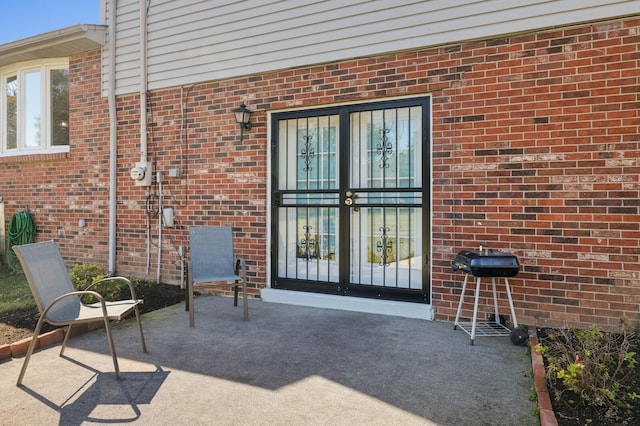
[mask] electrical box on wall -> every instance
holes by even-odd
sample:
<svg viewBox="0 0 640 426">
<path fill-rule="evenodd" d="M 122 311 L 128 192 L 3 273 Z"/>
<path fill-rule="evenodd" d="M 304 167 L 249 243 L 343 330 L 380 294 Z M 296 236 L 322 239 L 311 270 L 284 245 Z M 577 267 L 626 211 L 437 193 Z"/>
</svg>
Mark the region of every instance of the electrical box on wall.
<svg viewBox="0 0 640 426">
<path fill-rule="evenodd" d="M 134 182 L 136 186 L 151 186 L 152 182 L 152 175 L 151 164 L 147 162 L 136 162 L 134 167 L 130 169 L 130 175 Z"/>
<path fill-rule="evenodd" d="M 171 207 L 166 207 L 162 209 L 162 213 L 163 221 L 165 227 L 174 227 L 174 209 Z"/>
</svg>

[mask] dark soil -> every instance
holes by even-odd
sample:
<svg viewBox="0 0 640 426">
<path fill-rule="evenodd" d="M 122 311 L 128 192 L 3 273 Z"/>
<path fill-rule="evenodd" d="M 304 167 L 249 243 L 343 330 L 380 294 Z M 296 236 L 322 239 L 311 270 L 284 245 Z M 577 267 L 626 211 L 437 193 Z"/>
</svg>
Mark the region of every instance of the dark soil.
<svg viewBox="0 0 640 426">
<path fill-rule="evenodd" d="M 179 303 L 185 301 L 185 290 L 176 285 L 164 284 L 154 284 L 138 283 L 136 286 L 136 294 L 138 298 L 144 299 L 144 303 L 139 307 L 142 314 Z M 13 343 L 32 336 L 39 316 L 37 309 L 31 311 L 22 311 L 9 313 L 0 315 L 0 345 Z M 41 334 L 57 328 L 45 323 L 43 325 Z"/>
<path fill-rule="evenodd" d="M 640 399 L 631 402 L 631 409 L 620 408 L 616 415 L 607 412 L 607 408 L 588 405 L 581 401 L 580 397 L 574 392 L 565 388 L 560 379 L 551 380 L 547 377 L 547 384 L 551 398 L 552 406 L 559 426 L 629 426 L 640 425 Z M 629 387 L 626 392 L 634 392 L 640 396 L 640 348 L 637 341 L 632 350 L 638 363 L 634 371 L 624 385 Z M 539 342 L 545 346 L 545 340 L 550 338 L 548 329 L 538 329 Z M 548 362 L 545 358 L 545 368 Z"/>
</svg>

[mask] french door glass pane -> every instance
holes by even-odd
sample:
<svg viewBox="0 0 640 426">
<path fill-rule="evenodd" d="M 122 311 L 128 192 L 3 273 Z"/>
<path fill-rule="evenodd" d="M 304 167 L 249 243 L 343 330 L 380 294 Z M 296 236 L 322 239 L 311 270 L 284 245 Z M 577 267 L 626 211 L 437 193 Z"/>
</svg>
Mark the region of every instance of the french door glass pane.
<svg viewBox="0 0 640 426">
<path fill-rule="evenodd" d="M 358 112 L 352 113 L 350 117 L 351 129 L 350 187 L 355 194 L 355 207 L 350 215 L 351 245 L 350 280 L 352 284 L 371 285 L 396 288 L 422 289 L 422 207 L 403 207 L 403 205 L 421 204 L 421 192 L 406 189 L 422 187 L 422 182 L 421 107 L 408 107 Z"/>
<path fill-rule="evenodd" d="M 339 184 L 338 177 L 338 161 L 337 140 L 339 128 L 338 116 L 321 116 L 287 120 L 280 120 L 279 125 L 279 168 L 280 172 L 279 189 L 290 189 L 296 190 L 337 189 Z"/>
<path fill-rule="evenodd" d="M 337 256 L 338 252 L 337 239 L 338 231 L 337 208 L 279 208 L 279 263 L 278 270 L 281 277 L 319 281 L 338 282 Z"/>
<path fill-rule="evenodd" d="M 371 285 L 398 288 L 422 289 L 421 265 L 422 253 L 422 210 L 418 208 L 400 208 L 396 207 L 382 208 L 371 207 L 354 210 L 351 215 L 351 224 L 352 240 L 350 270 L 350 280 L 352 284 Z"/>
<path fill-rule="evenodd" d="M 282 203 L 293 207 L 282 207 L 278 209 L 279 231 L 278 270 L 281 277 L 319 281 L 338 282 L 338 222 L 337 193 L 327 193 L 322 191 L 338 189 L 338 149 L 339 121 L 337 115 L 283 120 L 279 121 L 279 189 L 294 191 L 283 196 Z"/>
<path fill-rule="evenodd" d="M 418 187 L 422 186 L 422 170 L 419 161 L 421 157 L 421 135 L 422 131 L 421 114 L 421 107 L 404 108 L 368 111 L 351 114 L 351 147 L 351 187 L 366 188 L 399 188 Z"/>
</svg>

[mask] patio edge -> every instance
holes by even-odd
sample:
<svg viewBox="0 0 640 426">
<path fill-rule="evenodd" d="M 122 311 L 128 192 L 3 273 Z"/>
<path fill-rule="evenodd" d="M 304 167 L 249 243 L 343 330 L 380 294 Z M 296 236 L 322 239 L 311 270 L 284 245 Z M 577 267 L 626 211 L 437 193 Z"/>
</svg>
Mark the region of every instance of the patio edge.
<svg viewBox="0 0 640 426">
<path fill-rule="evenodd" d="M 540 412 L 540 422 L 541 426 L 559 426 L 553 410 L 548 389 L 546 382 L 546 372 L 542 355 L 536 349 L 536 345 L 539 343 L 537 333 L 536 327 L 530 325 L 528 329 L 530 350 L 532 364 L 534 385 L 537 396 L 537 401 Z"/>
<path fill-rule="evenodd" d="M 0 345 L 0 361 L 25 354 L 33 338 L 34 337 L 28 337 L 10 344 L 6 344 Z M 36 349 L 50 346 L 60 342 L 64 339 L 66 329 L 60 328 L 41 334 L 37 337 Z"/>
</svg>

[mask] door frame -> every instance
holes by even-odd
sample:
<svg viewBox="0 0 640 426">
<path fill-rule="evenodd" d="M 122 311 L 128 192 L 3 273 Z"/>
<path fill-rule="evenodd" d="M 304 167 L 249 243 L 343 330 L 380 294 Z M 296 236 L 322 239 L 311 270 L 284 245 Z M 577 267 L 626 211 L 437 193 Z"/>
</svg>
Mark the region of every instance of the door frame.
<svg viewBox="0 0 640 426">
<path fill-rule="evenodd" d="M 432 295 L 431 276 L 431 263 L 433 247 L 432 220 L 432 147 L 432 98 L 429 93 L 406 97 L 397 97 L 374 100 L 332 104 L 318 107 L 290 108 L 285 110 L 271 111 L 267 113 L 268 139 L 267 167 L 269 178 L 267 184 L 267 221 L 268 225 L 267 236 L 267 288 L 317 294 L 339 295 L 339 297 L 353 296 L 391 301 L 404 301 L 430 304 Z M 274 276 L 278 267 L 277 249 L 275 245 L 277 240 L 278 219 L 277 214 L 278 207 L 274 205 L 275 186 L 278 180 L 278 170 L 273 158 L 277 158 L 278 143 L 278 131 L 277 120 L 297 118 L 327 114 L 341 114 L 345 109 L 347 115 L 355 111 L 408 107 L 409 106 L 422 106 L 422 147 L 421 160 L 423 169 L 422 180 L 422 222 L 424 235 L 423 244 L 422 277 L 423 285 L 421 290 L 415 290 L 421 295 L 411 294 L 411 290 L 358 285 L 358 292 L 346 291 L 338 285 L 338 292 L 321 283 L 307 282 L 301 287 L 291 280 L 285 279 L 286 285 L 273 286 L 274 280 L 284 281 Z M 347 174 L 343 172 L 338 191 L 340 202 L 343 202 L 343 191 Z M 346 167 L 346 161 L 341 160 L 340 167 Z M 344 142 L 340 144 L 343 153 L 346 149 Z M 341 134 L 350 130 L 341 128 Z M 343 237 L 339 235 L 337 239 L 350 237 Z"/>
</svg>

